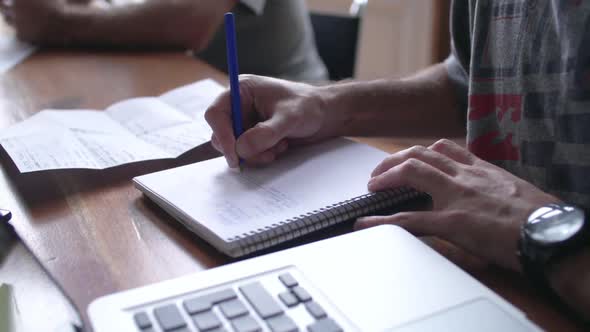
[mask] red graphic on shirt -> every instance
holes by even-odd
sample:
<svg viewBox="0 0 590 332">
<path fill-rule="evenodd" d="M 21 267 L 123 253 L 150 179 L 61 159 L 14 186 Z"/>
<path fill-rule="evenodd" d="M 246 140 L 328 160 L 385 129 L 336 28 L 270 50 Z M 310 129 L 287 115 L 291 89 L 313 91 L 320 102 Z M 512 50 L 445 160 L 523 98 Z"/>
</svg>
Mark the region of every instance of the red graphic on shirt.
<svg viewBox="0 0 590 332">
<path fill-rule="evenodd" d="M 515 123 L 521 121 L 522 105 L 522 95 L 471 95 L 469 102 L 470 109 L 469 116 L 469 121 L 478 120 L 496 112 L 498 108 L 498 120 L 502 121 L 503 117 L 508 111 L 512 110 L 511 119 Z"/>
<path fill-rule="evenodd" d="M 490 161 L 506 160 L 510 160 L 514 161 L 519 160 L 519 150 L 512 143 L 513 133 L 507 134 L 505 138 L 499 142 L 495 141 L 500 134 L 500 131 L 493 131 L 480 136 L 468 144 L 468 149 L 477 156 L 482 159 Z"/>
<path fill-rule="evenodd" d="M 498 123 L 502 126 L 502 121 L 507 114 L 510 113 L 510 122 L 516 123 L 520 122 L 522 115 L 522 95 L 471 95 L 469 102 L 470 107 L 469 116 L 469 121 L 476 121 L 484 118 L 492 114 L 497 114 Z M 514 161 L 519 160 L 519 149 L 512 143 L 513 133 L 508 132 L 502 140 L 501 136 L 501 132 L 497 130 L 493 130 L 474 139 L 468 146 L 469 150 L 482 159 L 491 161 L 506 160 L 510 160 Z"/>
</svg>

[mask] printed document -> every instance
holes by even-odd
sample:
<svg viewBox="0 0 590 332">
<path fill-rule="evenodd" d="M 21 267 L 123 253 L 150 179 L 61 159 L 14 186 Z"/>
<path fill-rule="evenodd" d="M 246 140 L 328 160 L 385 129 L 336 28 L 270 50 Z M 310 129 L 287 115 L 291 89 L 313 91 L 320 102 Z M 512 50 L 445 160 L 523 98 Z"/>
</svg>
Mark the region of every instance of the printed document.
<svg viewBox="0 0 590 332">
<path fill-rule="evenodd" d="M 54 169 L 80 168 L 85 169 L 102 169 L 129 163 L 155 159 L 174 158 L 210 140 L 212 132 L 204 118 L 204 114 L 207 108 L 226 88 L 212 80 L 207 79 L 172 90 L 158 97 L 144 97 L 129 99 L 113 104 L 104 111 L 90 110 L 43 110 L 22 122 L 0 132 L 0 143 L 7 152 L 21 172 L 29 172 Z"/>
</svg>

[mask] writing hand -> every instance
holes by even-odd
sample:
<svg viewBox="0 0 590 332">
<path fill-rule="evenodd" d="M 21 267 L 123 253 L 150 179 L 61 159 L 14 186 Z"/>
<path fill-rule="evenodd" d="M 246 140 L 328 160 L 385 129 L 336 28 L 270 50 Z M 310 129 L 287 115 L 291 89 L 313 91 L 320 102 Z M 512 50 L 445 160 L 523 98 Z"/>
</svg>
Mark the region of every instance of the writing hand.
<svg viewBox="0 0 590 332">
<path fill-rule="evenodd" d="M 516 270 L 520 269 L 516 254 L 520 228 L 530 213 L 535 209 L 545 204 L 558 201 L 558 199 L 542 191 L 533 185 L 492 164 L 480 159 L 462 147 L 448 140 L 441 140 L 429 147 L 414 147 L 389 156 L 381 164 L 376 167 L 368 184 L 369 190 L 376 191 L 406 185 L 430 194 L 433 200 L 433 211 L 405 212 L 387 216 L 372 216 L 359 219 L 354 227 L 363 228 L 383 224 L 393 224 L 398 225 L 417 235 L 436 236 L 452 243 L 486 260 L 504 267 Z"/>
<path fill-rule="evenodd" d="M 209 108 L 205 114 L 205 118 L 213 130 L 212 145 L 225 156 L 230 167 L 238 167 L 238 155 L 248 163 L 257 165 L 270 163 L 287 150 L 289 146 L 310 142 L 322 138 L 321 128 L 324 121 L 324 115 L 320 99 L 316 93 L 315 87 L 306 84 L 252 75 L 240 75 L 240 89 L 242 105 L 243 122 L 245 131 L 236 142 L 232 128 L 230 99 L 229 90 L 221 95 Z"/>
</svg>

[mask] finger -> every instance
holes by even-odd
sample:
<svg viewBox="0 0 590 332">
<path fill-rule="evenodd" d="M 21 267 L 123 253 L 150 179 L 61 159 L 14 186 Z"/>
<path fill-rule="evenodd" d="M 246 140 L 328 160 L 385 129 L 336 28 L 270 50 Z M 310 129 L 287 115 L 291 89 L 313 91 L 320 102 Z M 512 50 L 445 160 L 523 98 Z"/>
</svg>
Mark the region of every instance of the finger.
<svg viewBox="0 0 590 332">
<path fill-rule="evenodd" d="M 454 142 L 447 139 L 441 139 L 430 146 L 429 149 L 430 149 L 446 156 L 451 159 L 455 161 L 463 164 L 472 165 L 476 159 L 475 155 L 474 155 L 466 149 L 462 147 Z"/>
<path fill-rule="evenodd" d="M 217 152 L 222 152 L 221 149 L 220 144 L 219 146 L 219 141 L 215 135 L 216 134 L 212 134 L 211 139 L 211 143 L 215 150 L 219 151 Z"/>
<path fill-rule="evenodd" d="M 423 192 L 429 193 L 435 201 L 448 195 L 449 191 L 457 190 L 450 176 L 429 164 L 417 159 L 408 159 L 402 163 L 393 167 L 381 174 L 372 178 L 369 182 L 368 189 L 373 192 L 403 186 L 409 186 Z"/>
<path fill-rule="evenodd" d="M 211 139 L 211 143 L 212 145 L 217 151 L 222 153 L 222 149 L 221 149 L 219 141 L 215 135 L 213 134 Z M 228 157 L 224 155 L 225 158 L 228 165 L 232 164 L 231 163 L 231 162 L 228 158 Z"/>
<path fill-rule="evenodd" d="M 275 146 L 289 134 L 289 130 L 293 125 L 293 119 L 288 112 L 274 113 L 271 118 L 265 121 L 257 123 L 254 127 L 248 130 L 242 135 L 238 139 L 236 148 L 238 155 L 245 159 L 249 159 Z"/>
<path fill-rule="evenodd" d="M 449 218 L 444 217 L 444 214 L 440 212 L 426 211 L 420 211 L 416 212 L 402 212 L 388 216 L 371 216 L 358 218 L 353 227 L 357 230 L 385 224 L 390 224 L 399 226 L 405 229 L 409 232 L 417 236 L 436 236 L 444 239 L 447 236 L 449 227 Z"/>
<path fill-rule="evenodd" d="M 281 140 L 279 143 L 270 149 L 248 159 L 247 161 L 248 165 L 259 166 L 263 166 L 268 164 L 274 161 L 288 149 L 288 145 L 287 140 Z"/>
<path fill-rule="evenodd" d="M 417 159 L 431 165 L 445 173 L 454 176 L 457 172 L 457 165 L 455 161 L 440 153 L 426 148 L 422 146 L 415 146 L 410 148 L 393 154 L 389 156 L 376 167 L 371 174 L 372 177 L 378 176 L 389 169 L 398 165 L 409 159 Z"/>
<path fill-rule="evenodd" d="M 234 136 L 231 117 L 231 104 L 229 91 L 226 91 L 215 100 L 205 112 L 205 119 L 213 131 L 213 135 L 216 137 L 217 143 L 216 149 L 223 153 L 227 160 L 229 166 L 233 168 L 238 167 L 239 161 L 236 151 L 235 146 L 236 141 Z"/>
</svg>

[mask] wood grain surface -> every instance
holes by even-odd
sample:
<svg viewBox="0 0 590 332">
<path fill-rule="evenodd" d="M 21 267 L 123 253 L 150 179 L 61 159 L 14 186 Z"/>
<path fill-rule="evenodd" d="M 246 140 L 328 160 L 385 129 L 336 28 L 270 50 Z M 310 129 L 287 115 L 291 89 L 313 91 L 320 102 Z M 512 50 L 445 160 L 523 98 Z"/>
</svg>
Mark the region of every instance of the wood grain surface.
<svg viewBox="0 0 590 332">
<path fill-rule="evenodd" d="M 133 188 L 130 179 L 135 176 L 217 156 L 209 145 L 205 145 L 175 160 L 143 162 L 99 171 L 77 170 L 47 171 L 21 175 L 4 151 L 0 148 L 0 205 L 13 210 L 12 224 L 20 237 L 78 310 L 83 321 L 87 323 L 86 308 L 92 300 L 103 295 L 207 269 L 231 262 L 206 243 L 187 231 Z M 131 97 L 157 95 L 178 86 L 209 77 L 225 84 L 225 76 L 205 64 L 182 53 L 115 53 L 42 50 L 0 78 L 0 130 L 24 119 L 42 109 L 53 108 L 103 109 L 114 102 Z M 560 314 L 532 291 L 520 276 L 481 264 L 451 245 L 431 238 L 430 243 L 438 250 L 530 315 L 533 320 L 548 330 L 576 330 L 577 326 Z M 359 140 L 391 152 L 417 144 L 429 145 L 435 138 L 367 138 Z"/>
</svg>

